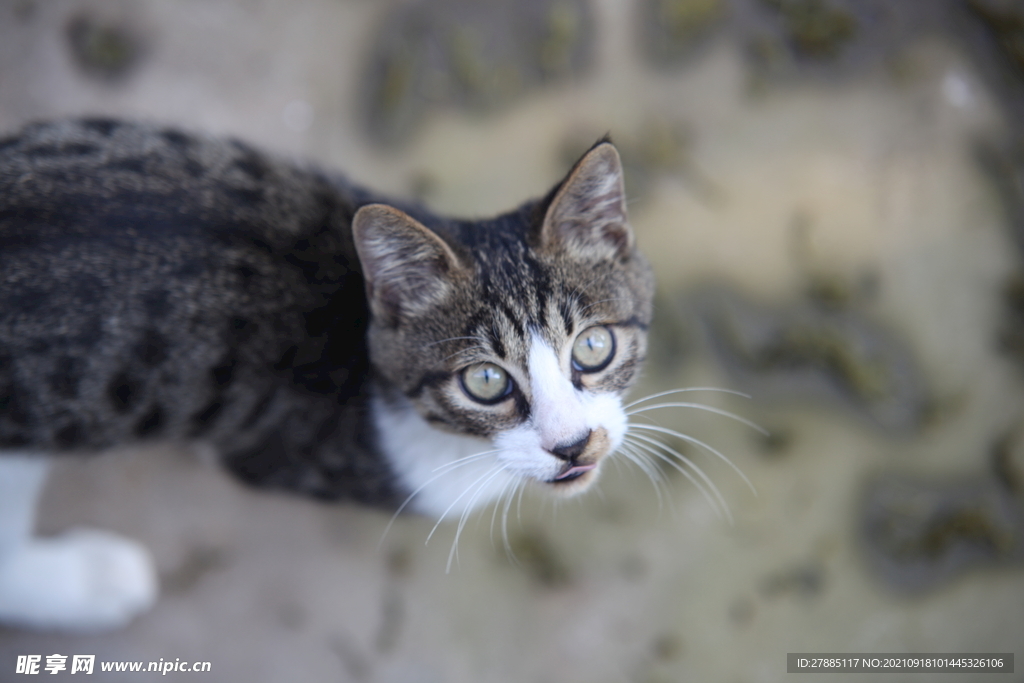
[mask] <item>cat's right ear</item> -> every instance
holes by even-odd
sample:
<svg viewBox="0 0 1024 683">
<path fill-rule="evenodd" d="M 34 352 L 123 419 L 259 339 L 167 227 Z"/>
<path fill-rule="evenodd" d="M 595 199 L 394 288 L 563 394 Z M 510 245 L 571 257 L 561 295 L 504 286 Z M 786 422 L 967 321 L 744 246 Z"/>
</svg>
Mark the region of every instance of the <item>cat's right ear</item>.
<svg viewBox="0 0 1024 683">
<path fill-rule="evenodd" d="M 353 237 L 361 265 L 371 312 L 378 321 L 387 326 L 395 326 L 403 314 L 415 315 L 425 313 L 445 298 L 462 269 L 457 257 L 448 245 L 430 230 L 404 212 L 384 204 L 371 204 L 359 209 L 353 219 Z"/>
<path fill-rule="evenodd" d="M 559 187 L 546 212 L 540 232 L 540 242 L 546 249 L 570 254 L 581 260 L 593 262 L 628 257 L 633 252 L 635 239 L 627 218 L 625 193 L 621 160 L 616 148 L 606 139 L 594 146 L 580 160 Z"/>
</svg>

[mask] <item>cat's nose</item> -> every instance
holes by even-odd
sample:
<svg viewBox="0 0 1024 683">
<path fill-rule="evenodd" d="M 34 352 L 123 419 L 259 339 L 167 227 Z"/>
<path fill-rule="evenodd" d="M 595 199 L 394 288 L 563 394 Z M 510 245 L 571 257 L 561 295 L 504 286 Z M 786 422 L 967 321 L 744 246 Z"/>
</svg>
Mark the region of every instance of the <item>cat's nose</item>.
<svg viewBox="0 0 1024 683">
<path fill-rule="evenodd" d="M 550 452 L 557 457 L 566 461 L 571 462 L 577 458 L 585 449 L 591 437 L 592 431 L 588 430 L 583 436 L 574 442 L 567 444 L 560 445 L 550 449 Z"/>
</svg>

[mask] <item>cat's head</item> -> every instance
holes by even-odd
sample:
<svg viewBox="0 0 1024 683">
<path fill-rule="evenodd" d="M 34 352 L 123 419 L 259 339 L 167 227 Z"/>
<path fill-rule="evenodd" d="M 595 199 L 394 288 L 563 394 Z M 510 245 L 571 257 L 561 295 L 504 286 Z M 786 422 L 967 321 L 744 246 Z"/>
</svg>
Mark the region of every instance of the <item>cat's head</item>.
<svg viewBox="0 0 1024 683">
<path fill-rule="evenodd" d="M 490 453 L 503 477 L 529 479 L 564 492 L 582 491 L 595 481 L 601 461 L 621 444 L 627 426 L 620 398 L 637 377 L 646 352 L 647 330 L 652 314 L 653 277 L 647 261 L 638 251 L 627 218 L 620 157 L 610 142 L 596 144 L 543 200 L 527 203 L 513 212 L 485 221 L 433 221 L 430 229 L 398 209 L 379 204 L 363 207 L 355 216 L 353 229 L 372 313 L 369 335 L 371 361 L 394 411 L 415 407 L 416 421 L 447 433 L 482 439 L 471 448 Z M 422 444 L 422 454 L 409 456 L 443 468 L 446 455 L 425 452 L 445 440 Z"/>
</svg>

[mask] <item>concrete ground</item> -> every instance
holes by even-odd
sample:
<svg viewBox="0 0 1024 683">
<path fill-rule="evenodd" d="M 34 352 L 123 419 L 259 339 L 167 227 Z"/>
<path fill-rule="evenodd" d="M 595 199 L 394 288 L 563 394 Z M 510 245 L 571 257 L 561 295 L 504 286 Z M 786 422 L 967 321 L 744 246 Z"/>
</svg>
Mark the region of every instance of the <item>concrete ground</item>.
<svg viewBox="0 0 1024 683">
<path fill-rule="evenodd" d="M 388 515 L 247 490 L 218 469 L 203 446 L 163 446 L 59 463 L 43 498 L 41 531 L 99 525 L 139 539 L 154 553 L 163 585 L 159 605 L 120 633 L 84 636 L 0 630 L 0 681 L 13 680 L 17 654 L 96 654 L 98 660 L 209 660 L 210 674 L 168 674 L 168 680 L 469 682 L 506 681 L 782 681 L 790 652 L 1024 652 L 1024 365 L 1016 338 L 1024 309 L 1020 244 L 1014 238 L 1014 136 L 1020 133 L 1013 94 L 984 49 L 939 27 L 874 43 L 874 24 L 839 2 L 646 2 L 583 2 L 473 3 L 444 0 L 414 21 L 424 3 L 374 3 L 367 0 L 1 0 L 0 5 L 0 131 L 34 119 L 89 113 L 146 118 L 239 137 L 276 152 L 315 159 L 379 190 L 420 198 L 439 211 L 483 216 L 542 193 L 564 173 L 575 152 L 610 130 L 628 166 L 633 225 L 659 276 L 658 318 L 646 378 L 632 396 L 683 386 L 729 386 L 753 397 L 704 393 L 698 399 L 766 426 L 769 438 L 718 414 L 683 409 L 658 413 L 654 424 L 684 431 L 724 452 L 753 481 L 756 495 L 717 458 L 686 450 L 720 488 L 734 522 L 719 517 L 693 484 L 668 469 L 657 486 L 627 460 L 608 469 L 598 492 L 560 503 L 528 495 L 509 520 L 510 560 L 491 509 L 461 536 L 457 562 L 445 572 L 456 529 L 445 524 L 425 546 L 432 522 Z M 927 680 L 1024 680 L 1019 660 L 1016 674 L 934 674 Z M 821 21 L 799 24 L 796 7 L 834 7 Z M 110 681 L 152 680 L 154 673 L 118 673 Z M 872 674 L 877 681 L 923 680 L 913 674 Z M 830 674 L 822 680 L 865 680 L 856 674 Z"/>
</svg>

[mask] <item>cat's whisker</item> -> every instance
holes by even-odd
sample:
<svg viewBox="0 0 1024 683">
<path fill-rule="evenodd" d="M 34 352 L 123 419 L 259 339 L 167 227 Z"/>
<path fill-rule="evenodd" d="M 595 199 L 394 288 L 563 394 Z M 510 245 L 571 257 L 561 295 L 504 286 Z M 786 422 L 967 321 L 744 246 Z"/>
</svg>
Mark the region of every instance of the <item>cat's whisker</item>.
<svg viewBox="0 0 1024 683">
<path fill-rule="evenodd" d="M 509 450 L 506 448 L 500 448 L 481 452 L 462 457 L 433 469 L 432 472 L 438 472 L 458 467 L 471 461 L 480 459 L 487 456 Z"/>
<path fill-rule="evenodd" d="M 506 466 L 502 466 L 477 485 L 474 493 L 468 501 L 460 517 L 446 566 L 446 573 L 450 572 L 453 560 L 458 558 L 458 543 L 462 532 L 470 516 L 474 511 L 474 504 L 488 483 L 497 476 L 509 468 Z"/>
<path fill-rule="evenodd" d="M 517 520 L 521 529 L 522 521 L 521 507 L 523 495 L 525 491 L 527 482 L 523 481 L 522 485 L 521 485 L 517 499 Z"/>
<path fill-rule="evenodd" d="M 495 465 L 475 480 L 458 496 L 451 503 L 440 516 L 425 540 L 425 546 L 430 540 L 448 514 L 458 503 L 464 497 L 478 485 L 483 480 L 495 472 L 505 467 L 499 463 Z"/>
<path fill-rule="evenodd" d="M 443 357 L 442 360 L 445 360 L 450 358 L 461 353 L 465 353 L 468 351 L 474 351 L 478 349 L 486 350 L 487 346 L 482 342 L 478 344 L 473 344 L 469 346 L 464 346 Z"/>
<path fill-rule="evenodd" d="M 711 478 L 691 459 L 662 441 L 640 434 L 627 434 L 626 438 L 639 447 L 646 448 L 654 447 L 674 456 L 682 463 L 692 469 L 714 495 L 721 509 L 731 523 L 732 519 L 727 502 Z M 687 475 L 687 478 L 700 489 L 700 485 Z M 641 446 L 636 440 L 641 441 L 648 446 Z"/>
<path fill-rule="evenodd" d="M 649 459 L 647 455 L 635 449 L 632 444 L 624 443 L 620 447 L 618 452 L 622 453 L 628 460 L 636 465 L 649 478 L 655 491 L 658 502 L 659 511 L 663 506 L 663 499 L 661 489 L 661 478 L 653 464 Z"/>
<path fill-rule="evenodd" d="M 481 344 L 468 347 L 459 350 L 441 359 L 440 364 L 446 363 L 449 360 L 461 354 L 468 353 L 474 351 L 481 350 L 485 353 L 489 351 L 488 347 Z"/>
<path fill-rule="evenodd" d="M 671 489 L 665 476 L 662 470 L 654 458 L 659 455 L 656 453 L 649 453 L 649 449 L 641 448 L 639 443 L 630 443 L 629 446 L 637 456 L 642 458 L 647 465 L 648 469 L 653 473 L 652 481 L 655 481 L 656 492 L 663 490 L 663 494 L 658 496 L 659 500 L 659 515 L 663 509 L 662 500 L 667 501 L 671 513 L 674 519 L 676 512 Z"/>
<path fill-rule="evenodd" d="M 630 416 L 656 409 L 671 408 L 691 408 L 713 413 L 724 416 L 739 422 L 757 431 L 763 435 L 768 437 L 769 433 L 766 429 L 747 419 L 728 411 L 704 404 L 688 402 L 672 402 L 668 403 L 663 403 L 627 411 L 625 415 Z"/>
<path fill-rule="evenodd" d="M 516 564 L 516 559 L 514 555 L 508 533 L 508 516 L 511 505 L 515 497 L 515 489 L 506 501 L 502 511 L 501 523 L 500 527 L 502 540 L 506 558 Z"/>
<path fill-rule="evenodd" d="M 743 473 L 741 469 L 722 453 L 708 444 L 694 437 L 661 426 L 638 423 L 629 423 L 629 429 L 645 429 L 674 436 L 688 442 L 703 448 L 727 464 L 746 484 L 755 496 L 757 495 L 756 488 L 747 476 Z"/>
<path fill-rule="evenodd" d="M 655 393 L 636 400 L 624 406 L 623 409 L 626 410 L 647 401 L 673 394 L 700 391 L 707 391 L 737 395 L 749 399 L 752 397 L 748 394 L 740 391 L 718 387 L 707 387 L 701 386 L 699 387 L 693 387 L 679 388 Z"/>
<path fill-rule="evenodd" d="M 403 511 L 420 492 L 433 482 L 440 478 L 445 473 L 440 473 L 429 479 L 407 496 L 404 500 L 392 515 L 382 534 L 377 546 L 378 552 L 382 546 L 384 541 L 395 522 Z"/>
<path fill-rule="evenodd" d="M 726 502 L 717 487 L 703 471 L 691 460 L 677 451 L 658 441 L 641 435 L 634 434 L 626 437 L 628 439 L 640 439 L 643 444 L 632 441 L 633 445 L 648 451 L 677 470 L 698 489 L 709 505 L 719 517 L 724 517 L 732 524 L 733 518 Z M 692 474 L 670 458 L 660 453 L 658 449 L 662 449 L 673 455 L 692 469 L 699 476 L 702 481 L 698 481 Z M 713 492 L 716 500 L 712 499 L 709 489 Z"/>
<path fill-rule="evenodd" d="M 642 472 L 649 477 L 643 469 L 634 459 L 634 457 L 628 447 L 629 445 L 624 441 L 616 450 L 611 453 L 611 457 L 620 454 L 633 465 Z M 634 479 L 636 478 L 636 472 L 633 470 L 627 470 L 633 475 Z"/>
<path fill-rule="evenodd" d="M 616 473 L 621 474 L 623 470 L 622 468 L 623 466 L 620 460 L 615 458 L 610 458 L 610 461 L 615 468 Z"/>
<path fill-rule="evenodd" d="M 509 511 L 512 507 L 512 499 L 516 497 L 516 515 L 517 521 L 521 524 L 522 520 L 521 516 L 522 510 L 522 494 L 526 488 L 527 479 L 519 479 L 516 483 L 515 487 L 519 489 L 517 494 L 515 488 L 512 489 L 512 493 L 505 503 L 505 508 L 502 512 L 502 538 L 505 543 L 505 554 L 516 566 L 520 566 L 519 562 L 519 558 L 515 556 L 515 551 L 512 550 L 512 542 L 509 538 Z"/>
<path fill-rule="evenodd" d="M 380 549 L 388 533 L 399 516 L 418 494 L 431 484 L 447 474 L 460 467 L 493 454 L 508 450 L 509 449 L 494 449 L 463 457 L 434 469 L 435 474 L 406 497 L 390 518 L 381 536 L 377 548 Z"/>
<path fill-rule="evenodd" d="M 497 513 L 504 499 L 510 488 L 514 496 L 515 486 L 518 482 L 518 479 L 512 479 L 508 480 L 499 493 L 493 506 L 492 515 L 490 525 L 489 533 L 492 549 L 495 549 L 494 540 L 494 530 L 497 517 Z"/>
</svg>

